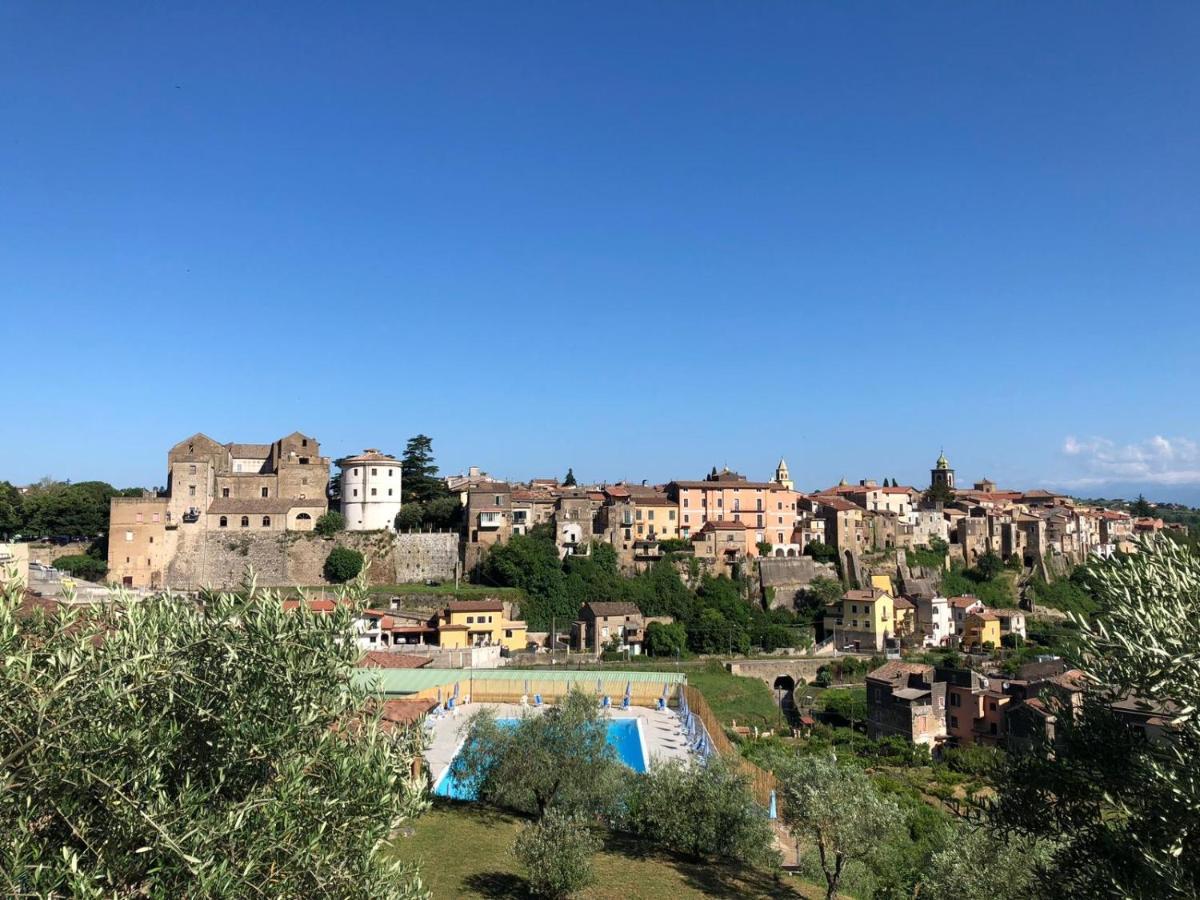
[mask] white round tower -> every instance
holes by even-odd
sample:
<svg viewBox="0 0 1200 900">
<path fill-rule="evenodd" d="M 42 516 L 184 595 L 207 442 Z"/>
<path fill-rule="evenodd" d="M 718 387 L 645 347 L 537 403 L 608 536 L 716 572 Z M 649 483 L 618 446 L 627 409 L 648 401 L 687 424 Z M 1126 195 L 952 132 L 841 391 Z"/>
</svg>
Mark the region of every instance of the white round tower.
<svg viewBox="0 0 1200 900">
<path fill-rule="evenodd" d="M 361 454 L 340 460 L 341 474 L 341 505 L 347 531 L 394 530 L 394 522 L 402 503 L 401 462 L 392 456 L 380 453 L 377 449 L 367 449 Z"/>
</svg>

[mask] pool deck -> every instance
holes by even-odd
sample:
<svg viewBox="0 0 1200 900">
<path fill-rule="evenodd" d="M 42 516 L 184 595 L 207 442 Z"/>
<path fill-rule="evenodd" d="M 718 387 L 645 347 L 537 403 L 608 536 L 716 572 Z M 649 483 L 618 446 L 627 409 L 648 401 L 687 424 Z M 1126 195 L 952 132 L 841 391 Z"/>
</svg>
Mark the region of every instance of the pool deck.
<svg viewBox="0 0 1200 900">
<path fill-rule="evenodd" d="M 467 704 L 459 708 L 457 716 L 447 713 L 438 719 L 432 716 L 426 719 L 425 730 L 430 739 L 425 758 L 435 785 L 449 766 L 464 740 L 474 715 L 484 708 L 493 709 L 498 718 L 519 718 L 522 714 L 538 715 L 546 708 L 524 707 L 517 704 Z M 612 719 L 640 718 L 651 764 L 672 759 L 687 760 L 690 756 L 678 712 L 671 709 L 662 711 L 643 707 L 631 707 L 628 711 L 612 707 L 603 714 Z"/>
</svg>

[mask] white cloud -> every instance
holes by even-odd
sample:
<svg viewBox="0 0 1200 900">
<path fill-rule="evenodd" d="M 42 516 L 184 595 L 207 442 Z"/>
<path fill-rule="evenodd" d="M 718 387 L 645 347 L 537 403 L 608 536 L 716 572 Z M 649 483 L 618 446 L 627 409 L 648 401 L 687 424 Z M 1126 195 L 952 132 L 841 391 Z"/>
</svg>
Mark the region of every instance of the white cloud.
<svg viewBox="0 0 1200 900">
<path fill-rule="evenodd" d="M 1157 435 L 1146 440 L 1132 444 L 1119 444 L 1107 438 L 1095 437 L 1080 440 L 1073 436 L 1065 437 L 1061 452 L 1073 459 L 1082 470 L 1080 476 L 1068 482 L 1069 486 L 1080 487 L 1119 482 L 1140 482 L 1163 485 L 1200 484 L 1200 445 L 1188 438 L 1169 438 Z"/>
</svg>

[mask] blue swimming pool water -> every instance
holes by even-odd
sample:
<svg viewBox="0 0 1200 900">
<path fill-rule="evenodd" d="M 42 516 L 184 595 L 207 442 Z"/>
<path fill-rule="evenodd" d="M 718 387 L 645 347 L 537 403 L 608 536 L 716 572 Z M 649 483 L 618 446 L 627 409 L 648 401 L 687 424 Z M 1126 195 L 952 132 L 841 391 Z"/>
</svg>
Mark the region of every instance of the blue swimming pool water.
<svg viewBox="0 0 1200 900">
<path fill-rule="evenodd" d="M 648 771 L 648 765 L 644 755 L 640 733 L 635 719 L 614 719 L 607 722 L 606 742 L 615 749 L 622 763 L 634 771 L 639 773 Z M 472 800 L 476 798 L 476 790 L 473 785 L 461 781 L 454 776 L 453 762 L 435 786 L 434 795 L 462 800 Z M 500 719 L 496 722 L 503 726 L 512 727 L 517 723 L 517 719 Z"/>
</svg>

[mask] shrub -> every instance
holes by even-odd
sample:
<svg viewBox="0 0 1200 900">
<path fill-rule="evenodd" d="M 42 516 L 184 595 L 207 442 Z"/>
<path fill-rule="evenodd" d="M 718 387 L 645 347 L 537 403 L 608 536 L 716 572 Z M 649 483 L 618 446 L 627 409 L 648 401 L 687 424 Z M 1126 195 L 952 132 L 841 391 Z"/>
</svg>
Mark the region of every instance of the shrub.
<svg viewBox="0 0 1200 900">
<path fill-rule="evenodd" d="M 631 782 L 620 820 L 622 829 L 661 848 L 699 858 L 723 858 L 749 862 L 769 862 L 773 860 L 771 827 L 749 792 L 748 778 L 719 759 L 711 759 L 703 766 L 672 761 L 655 767 L 648 773 L 635 777 Z"/>
<path fill-rule="evenodd" d="M 340 512 L 334 511 L 330 511 L 320 516 L 315 523 L 314 530 L 317 534 L 326 537 L 330 537 L 339 532 L 343 531 L 345 527 L 345 521 L 343 516 Z"/>
<path fill-rule="evenodd" d="M 355 578 L 362 571 L 364 560 L 362 553 L 352 549 L 341 547 L 335 547 L 328 556 L 325 562 L 323 570 L 324 575 L 327 580 L 334 583 L 345 583 Z"/>
<path fill-rule="evenodd" d="M 951 748 L 946 750 L 944 756 L 944 762 L 953 771 L 976 776 L 987 776 L 992 773 L 1000 760 L 1000 756 L 998 752 L 990 748 L 982 746 L 970 746 L 958 748 Z"/>
<path fill-rule="evenodd" d="M 104 561 L 88 555 L 68 555 L 53 559 L 53 566 L 60 571 L 81 579 L 92 581 L 101 581 L 107 573 L 107 566 Z"/>
<path fill-rule="evenodd" d="M 691 541 L 677 538 L 662 539 L 658 543 L 659 550 L 665 554 L 668 553 L 688 551 L 692 549 Z"/>
<path fill-rule="evenodd" d="M 534 896 L 548 898 L 567 898 L 593 881 L 591 856 L 599 847 L 599 841 L 580 818 L 558 811 L 551 811 L 539 821 L 524 828 L 517 838 L 512 848 L 512 853 L 526 870 L 530 891 Z"/>
<path fill-rule="evenodd" d="M 676 622 L 672 623 L 652 622 L 647 626 L 645 638 L 645 651 L 652 656 L 681 656 L 686 655 L 687 634 L 684 624 Z"/>
</svg>

